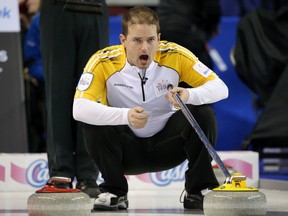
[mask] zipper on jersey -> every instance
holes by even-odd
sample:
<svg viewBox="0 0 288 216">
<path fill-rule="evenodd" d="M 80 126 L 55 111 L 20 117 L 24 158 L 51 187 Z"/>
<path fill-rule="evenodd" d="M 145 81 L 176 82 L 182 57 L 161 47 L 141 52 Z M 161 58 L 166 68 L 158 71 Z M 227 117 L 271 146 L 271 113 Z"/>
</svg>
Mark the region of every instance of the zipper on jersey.
<svg viewBox="0 0 288 216">
<path fill-rule="evenodd" d="M 138 71 L 138 74 L 141 80 L 141 84 L 142 92 L 143 102 L 145 102 L 145 95 L 144 86 L 146 82 L 148 79 L 147 77 L 146 79 L 146 69 L 142 70 L 142 77 L 141 75 Z"/>
</svg>

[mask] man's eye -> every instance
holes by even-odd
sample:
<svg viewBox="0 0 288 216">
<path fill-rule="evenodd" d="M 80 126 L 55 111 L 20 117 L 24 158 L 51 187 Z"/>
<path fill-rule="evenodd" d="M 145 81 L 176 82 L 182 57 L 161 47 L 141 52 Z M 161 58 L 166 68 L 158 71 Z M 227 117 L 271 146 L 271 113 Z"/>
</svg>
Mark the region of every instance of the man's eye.
<svg viewBox="0 0 288 216">
<path fill-rule="evenodd" d="M 138 43 L 142 41 L 139 39 L 133 39 L 135 40 L 133 41 Z"/>
<path fill-rule="evenodd" d="M 156 40 L 153 38 L 152 38 L 147 41 L 150 43 L 154 41 Z"/>
</svg>

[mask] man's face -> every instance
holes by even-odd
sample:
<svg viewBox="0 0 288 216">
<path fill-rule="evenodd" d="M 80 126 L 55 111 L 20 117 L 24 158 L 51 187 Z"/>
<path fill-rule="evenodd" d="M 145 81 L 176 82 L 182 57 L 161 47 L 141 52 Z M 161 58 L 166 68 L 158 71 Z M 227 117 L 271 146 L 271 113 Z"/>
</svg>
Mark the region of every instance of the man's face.
<svg viewBox="0 0 288 216">
<path fill-rule="evenodd" d="M 157 33 L 156 25 L 140 24 L 134 24 L 128 26 L 128 34 L 126 37 L 121 34 L 120 36 L 120 40 L 122 44 L 125 48 L 128 62 L 132 65 L 137 67 L 141 69 L 146 69 L 150 65 L 153 60 L 159 44 L 160 38 L 160 34 Z"/>
</svg>

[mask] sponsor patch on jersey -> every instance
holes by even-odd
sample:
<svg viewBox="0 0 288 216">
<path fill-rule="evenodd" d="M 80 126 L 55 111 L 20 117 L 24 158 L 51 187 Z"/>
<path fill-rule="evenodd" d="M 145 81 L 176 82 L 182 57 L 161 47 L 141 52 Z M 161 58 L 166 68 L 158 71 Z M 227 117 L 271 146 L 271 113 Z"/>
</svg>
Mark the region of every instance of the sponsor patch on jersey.
<svg viewBox="0 0 288 216">
<path fill-rule="evenodd" d="M 169 85 L 168 80 L 156 80 L 158 81 L 154 81 L 153 86 L 154 86 L 154 90 L 157 97 L 158 97 L 166 93 L 167 93 L 168 90 L 167 89 L 168 83 Z"/>
<path fill-rule="evenodd" d="M 200 61 L 198 61 L 193 67 L 194 70 L 203 76 L 207 78 L 211 72 L 211 70 L 205 65 Z"/>
<path fill-rule="evenodd" d="M 78 86 L 77 87 L 79 91 L 84 91 L 88 89 L 91 84 L 91 83 L 93 79 L 93 74 L 88 72 L 86 73 L 84 73 L 82 74 L 78 83 Z"/>
</svg>

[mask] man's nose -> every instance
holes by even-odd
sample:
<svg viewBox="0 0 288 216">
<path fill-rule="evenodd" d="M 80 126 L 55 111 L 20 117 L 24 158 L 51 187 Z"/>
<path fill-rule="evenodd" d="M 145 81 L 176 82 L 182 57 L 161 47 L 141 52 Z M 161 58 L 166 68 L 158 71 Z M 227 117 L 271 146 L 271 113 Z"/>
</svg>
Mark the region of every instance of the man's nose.
<svg viewBox="0 0 288 216">
<path fill-rule="evenodd" d="M 141 47 L 142 51 L 146 51 L 145 52 L 148 50 L 148 46 L 147 42 L 143 42 Z"/>
</svg>

